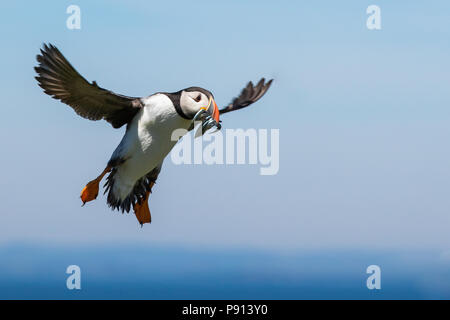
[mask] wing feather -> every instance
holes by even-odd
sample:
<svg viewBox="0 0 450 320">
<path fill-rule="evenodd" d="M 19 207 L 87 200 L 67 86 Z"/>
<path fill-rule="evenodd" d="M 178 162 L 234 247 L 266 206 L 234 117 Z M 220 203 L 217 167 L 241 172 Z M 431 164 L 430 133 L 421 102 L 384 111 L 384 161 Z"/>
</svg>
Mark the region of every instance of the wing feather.
<svg viewBox="0 0 450 320">
<path fill-rule="evenodd" d="M 59 100 L 73 108 L 76 113 L 82 117 L 91 120 L 97 120 L 104 119 L 110 123 L 114 128 L 118 128 L 131 121 L 136 114 L 143 105 L 139 98 L 121 95 L 99 87 L 95 81 L 90 83 L 76 71 L 76 70 L 55 46 L 44 44 L 41 54 L 37 55 L 37 60 L 39 64 L 35 69 L 38 74 L 36 80 L 45 93 Z"/>
<path fill-rule="evenodd" d="M 250 81 L 244 89 L 243 89 L 238 97 L 234 98 L 232 102 L 228 105 L 220 110 L 220 114 L 226 113 L 232 111 L 238 110 L 248 106 L 253 103 L 259 100 L 267 91 L 270 87 L 273 81 L 273 78 L 266 83 L 263 77 L 257 84 L 255 87 L 251 81 Z"/>
</svg>

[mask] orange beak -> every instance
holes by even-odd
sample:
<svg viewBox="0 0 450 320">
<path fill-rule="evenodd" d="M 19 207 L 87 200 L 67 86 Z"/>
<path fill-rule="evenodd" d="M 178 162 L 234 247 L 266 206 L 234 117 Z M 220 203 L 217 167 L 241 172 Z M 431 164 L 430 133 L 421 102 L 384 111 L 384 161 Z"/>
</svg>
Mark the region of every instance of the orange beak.
<svg viewBox="0 0 450 320">
<path fill-rule="evenodd" d="M 212 99 L 213 109 L 212 116 L 217 123 L 219 123 L 219 119 L 220 113 L 217 105 L 214 99 Z"/>
</svg>

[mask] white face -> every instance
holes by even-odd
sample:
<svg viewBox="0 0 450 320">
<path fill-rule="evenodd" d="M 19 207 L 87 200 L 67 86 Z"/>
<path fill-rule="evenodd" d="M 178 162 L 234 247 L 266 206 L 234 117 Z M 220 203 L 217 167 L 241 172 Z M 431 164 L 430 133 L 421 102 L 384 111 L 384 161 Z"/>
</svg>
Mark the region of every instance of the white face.
<svg viewBox="0 0 450 320">
<path fill-rule="evenodd" d="M 209 102 L 209 98 L 203 93 L 198 91 L 183 91 L 181 94 L 180 102 L 180 106 L 185 115 L 195 115 L 203 106 L 203 108 L 208 107 Z"/>
</svg>

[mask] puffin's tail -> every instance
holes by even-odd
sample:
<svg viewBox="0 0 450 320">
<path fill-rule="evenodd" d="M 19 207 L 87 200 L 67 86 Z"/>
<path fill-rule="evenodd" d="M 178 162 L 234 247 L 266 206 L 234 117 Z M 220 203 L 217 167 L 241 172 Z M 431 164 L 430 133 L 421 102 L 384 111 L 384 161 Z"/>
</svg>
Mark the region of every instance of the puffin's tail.
<svg viewBox="0 0 450 320">
<path fill-rule="evenodd" d="M 105 194 L 108 193 L 107 200 L 108 205 L 114 210 L 115 209 L 128 213 L 132 207 L 141 226 L 145 223 L 151 223 L 151 216 L 148 204 L 148 200 L 149 196 L 161 169 L 161 165 L 155 168 L 136 182 L 123 181 L 117 167 L 111 167 L 109 164 L 100 175 L 95 179 L 91 181 L 85 186 L 81 192 L 80 198 L 84 204 L 97 198 L 100 182 L 107 173 L 109 173 L 105 185 Z"/>
<path fill-rule="evenodd" d="M 152 182 L 147 179 L 147 175 L 138 180 L 131 188 L 125 185 L 120 179 L 117 168 L 113 168 L 107 177 L 106 182 L 104 186 L 105 189 L 104 194 L 108 193 L 107 198 L 108 207 L 109 205 L 113 210 L 117 210 L 128 213 L 132 207 L 136 206 L 136 203 L 141 203 L 145 199 L 147 191 L 151 192 L 150 182 Z M 121 194 L 125 188 L 127 196 L 123 197 L 122 198 Z"/>
<path fill-rule="evenodd" d="M 121 210 L 123 212 L 129 212 L 132 207 L 140 224 L 149 223 L 151 222 L 151 216 L 148 204 L 148 199 L 152 189 L 161 170 L 162 163 L 143 177 L 136 181 L 130 189 L 125 182 L 120 180 L 120 175 L 117 168 L 112 169 L 106 180 L 105 187 L 105 194 L 108 193 L 107 200 L 108 205 L 113 209 Z M 125 194 L 127 195 L 121 198 L 121 194 Z"/>
</svg>

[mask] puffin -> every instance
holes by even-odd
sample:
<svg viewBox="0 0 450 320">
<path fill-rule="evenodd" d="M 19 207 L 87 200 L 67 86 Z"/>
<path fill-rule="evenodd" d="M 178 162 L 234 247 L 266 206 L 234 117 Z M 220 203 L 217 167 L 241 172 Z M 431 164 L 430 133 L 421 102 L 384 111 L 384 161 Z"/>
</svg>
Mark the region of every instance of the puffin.
<svg viewBox="0 0 450 320">
<path fill-rule="evenodd" d="M 34 68 L 37 74 L 35 79 L 46 94 L 70 106 L 79 116 L 91 120 L 106 120 L 115 129 L 126 126 L 125 133 L 121 141 L 112 154 L 105 168 L 98 177 L 87 183 L 81 192 L 80 197 L 83 205 L 97 198 L 100 181 L 107 175 L 103 193 L 107 195 L 107 204 L 111 209 L 129 213 L 132 208 L 141 226 L 146 223 L 151 223 L 151 215 L 148 204 L 149 196 L 161 170 L 164 159 L 178 141 L 171 140 L 172 132 L 177 129 L 193 130 L 195 120 L 201 123 L 201 135 L 213 128 L 220 131 L 221 125 L 220 115 L 244 108 L 259 100 L 271 86 L 273 79 L 267 81 L 263 78 L 255 85 L 250 81 L 242 90 L 240 94 L 224 107 L 219 109 L 211 92 L 203 88 L 194 86 L 174 92 L 159 92 L 143 97 L 133 97 L 117 94 L 98 85 L 96 81 L 89 82 L 77 72 L 56 46 L 44 43 L 37 57 L 38 65 Z"/>
</svg>

